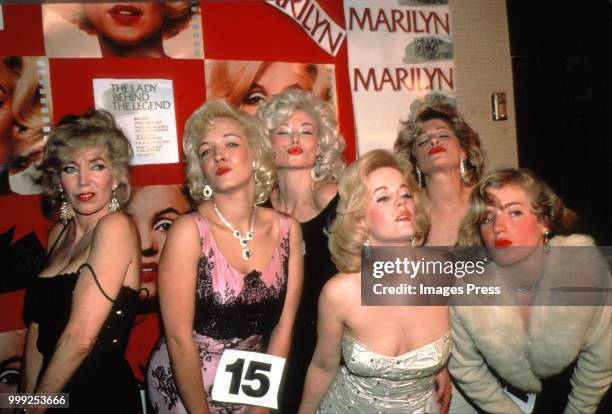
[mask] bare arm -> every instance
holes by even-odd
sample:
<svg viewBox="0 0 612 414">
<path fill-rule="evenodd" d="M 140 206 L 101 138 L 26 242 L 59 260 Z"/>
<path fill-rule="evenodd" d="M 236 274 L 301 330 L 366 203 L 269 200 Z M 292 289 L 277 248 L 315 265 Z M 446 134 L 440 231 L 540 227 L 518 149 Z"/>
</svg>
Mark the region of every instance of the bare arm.
<svg viewBox="0 0 612 414">
<path fill-rule="evenodd" d="M 343 328 L 343 316 L 342 312 L 346 307 L 342 300 L 343 293 L 342 282 L 340 278 L 344 275 L 337 275 L 325 284 L 319 299 L 317 330 L 317 343 L 312 360 L 308 369 L 301 403 L 298 412 L 303 413 L 313 413 L 317 411 L 319 405 L 332 383 L 338 371 L 341 355 L 341 344 Z"/>
<path fill-rule="evenodd" d="M 103 294 L 97 285 L 91 272 L 84 268 L 75 287 L 69 321 L 60 338 L 50 362 L 36 389 L 36 393 L 56 393 L 62 390 L 94 346 L 98 335 L 113 305 Z M 114 214 L 103 217 L 96 227 L 87 261 L 94 270 L 99 281 L 106 294 L 115 299 L 126 279 L 128 272 L 139 273 L 140 255 L 140 240 L 137 229 L 130 219 L 122 214 Z"/>
<path fill-rule="evenodd" d="M 159 275 L 159 296 L 161 312 L 171 365 L 173 370 L 175 381 L 183 403 L 189 413 L 208 413 L 207 397 L 204 388 L 201 371 L 201 364 L 196 344 L 193 339 L 193 324 L 195 313 L 195 297 L 198 263 L 201 252 L 197 225 L 190 216 L 182 216 L 173 223 L 168 234 L 160 260 Z"/>
<path fill-rule="evenodd" d="M 36 344 L 38 337 L 38 323 L 32 322 L 29 326 L 27 333 L 23 358 L 23 365 L 21 381 L 19 388 L 19 392 L 33 393 L 35 389 L 43 362 L 42 355 L 38 350 Z"/>
<path fill-rule="evenodd" d="M 287 358 L 289 354 L 294 323 L 301 295 L 303 280 L 303 257 L 301 252 L 302 238 L 301 228 L 298 222 L 292 218 L 290 234 L 289 272 L 287 286 L 287 292 L 284 305 L 283 310 L 278 323 L 272 331 L 267 351 L 268 354 L 274 355 Z"/>
</svg>

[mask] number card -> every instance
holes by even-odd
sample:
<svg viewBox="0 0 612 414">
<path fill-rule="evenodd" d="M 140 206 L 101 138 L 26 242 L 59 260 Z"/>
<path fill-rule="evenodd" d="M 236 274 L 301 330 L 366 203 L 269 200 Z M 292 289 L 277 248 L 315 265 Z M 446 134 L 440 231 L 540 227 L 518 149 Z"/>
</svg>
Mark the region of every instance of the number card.
<svg viewBox="0 0 612 414">
<path fill-rule="evenodd" d="M 216 401 L 254 405 L 277 409 L 277 397 L 286 359 L 262 353 L 234 350 L 224 350 L 217 370 L 212 392 L 212 399 Z"/>
</svg>

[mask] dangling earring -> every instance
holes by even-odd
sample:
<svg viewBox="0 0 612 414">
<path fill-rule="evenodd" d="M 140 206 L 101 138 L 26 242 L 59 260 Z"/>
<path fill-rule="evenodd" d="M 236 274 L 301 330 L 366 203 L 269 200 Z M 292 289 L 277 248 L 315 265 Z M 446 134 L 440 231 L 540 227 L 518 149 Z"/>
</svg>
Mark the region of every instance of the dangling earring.
<svg viewBox="0 0 612 414">
<path fill-rule="evenodd" d="M 462 156 L 460 160 L 459 171 L 460 169 L 460 175 L 463 182 L 467 182 L 467 176 L 465 162 L 465 158 Z"/>
<path fill-rule="evenodd" d="M 422 178 L 422 173 L 421 171 L 417 166 L 415 170 L 416 173 L 418 185 L 419 187 L 423 187 Z"/>
<path fill-rule="evenodd" d="M 371 251 L 369 238 L 366 233 L 366 238 L 364 242 L 363 243 L 363 257 L 364 257 L 366 261 L 371 261 L 372 258 Z"/>
<path fill-rule="evenodd" d="M 118 185 L 114 185 L 112 189 L 112 198 L 110 202 L 108 207 L 109 213 L 113 213 L 119 210 L 120 209 L 120 205 L 116 197 L 116 193 L 115 191 Z"/>
<path fill-rule="evenodd" d="M 59 190 L 59 191 L 62 201 L 60 207 L 60 219 L 65 226 L 68 222 L 69 222 L 72 217 L 72 214 L 69 206 L 64 197 L 63 190 L 63 189 L 60 185 Z"/>
<path fill-rule="evenodd" d="M 202 193 L 203 197 L 207 200 L 211 198 L 212 198 L 213 192 L 212 188 L 209 184 L 205 184 L 203 188 Z"/>
<path fill-rule="evenodd" d="M 549 231 L 545 231 L 543 235 L 544 240 L 543 245 L 543 252 L 545 253 L 549 253 L 550 249 L 549 240 L 549 236 L 550 232 Z"/>
<path fill-rule="evenodd" d="M 322 165 L 321 164 L 321 157 L 317 155 L 315 162 L 315 163 L 311 170 L 311 176 L 313 180 L 317 180 L 320 178 Z"/>
<path fill-rule="evenodd" d="M 412 249 L 413 247 L 413 250 L 416 246 L 416 239 L 415 237 L 411 237 L 410 240 Z"/>
</svg>

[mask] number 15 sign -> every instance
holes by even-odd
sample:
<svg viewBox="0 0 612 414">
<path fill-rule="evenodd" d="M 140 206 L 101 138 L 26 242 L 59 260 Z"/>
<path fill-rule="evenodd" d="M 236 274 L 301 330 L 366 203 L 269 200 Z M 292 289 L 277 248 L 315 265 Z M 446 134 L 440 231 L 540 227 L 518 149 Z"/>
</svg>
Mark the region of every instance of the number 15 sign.
<svg viewBox="0 0 612 414">
<path fill-rule="evenodd" d="M 212 399 L 216 401 L 254 405 L 277 409 L 277 396 L 285 362 L 284 358 L 261 353 L 227 349 L 222 356 L 216 374 L 212 392 Z"/>
</svg>

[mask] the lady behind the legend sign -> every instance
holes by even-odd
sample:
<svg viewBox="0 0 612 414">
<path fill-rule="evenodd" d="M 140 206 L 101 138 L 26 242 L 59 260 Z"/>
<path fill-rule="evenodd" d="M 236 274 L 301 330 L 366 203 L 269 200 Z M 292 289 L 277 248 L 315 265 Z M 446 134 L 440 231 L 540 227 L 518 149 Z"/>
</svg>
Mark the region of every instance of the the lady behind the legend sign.
<svg viewBox="0 0 612 414">
<path fill-rule="evenodd" d="M 186 124 L 183 148 L 187 160 L 186 175 L 192 197 L 199 205 L 196 211 L 178 218 L 171 227 L 161 256 L 159 278 L 159 299 L 165 334 L 152 353 L 147 375 L 148 394 L 154 411 L 162 412 L 246 412 L 246 406 L 211 400 L 215 375 L 222 353 L 228 349 L 262 352 L 283 357 L 288 357 L 293 326 L 301 291 L 302 276 L 301 235 L 299 224 L 293 219 L 270 209 L 258 206 L 266 200 L 274 184 L 274 170 L 270 145 L 256 119 L 224 102 L 209 101 L 193 113 Z"/>
<path fill-rule="evenodd" d="M 464 413 L 477 412 L 471 405 L 478 408 L 478 412 L 511 413 L 533 412 L 544 413 L 594 413 L 602 397 L 612 382 L 612 324 L 610 306 L 565 306 L 572 297 L 565 293 L 562 301 L 548 307 L 552 293 L 560 286 L 567 292 L 594 287 L 610 288 L 609 271 L 598 250 L 575 246 L 595 246 L 591 238 L 577 234 L 565 236 L 575 220 L 575 214 L 564 206 L 563 201 L 539 177 L 525 169 L 500 169 L 487 174 L 475 188 L 460 235 L 460 244 L 468 246 L 485 246 L 493 259 L 483 276 L 495 275 L 502 285 L 502 294 L 499 299 L 508 306 L 452 306 L 451 313 L 453 348 L 449 369 L 460 391 L 452 395 L 451 412 Z M 592 299 L 582 305 L 597 304 Z M 597 295 L 597 303 L 604 299 Z"/>
<path fill-rule="evenodd" d="M 451 347 L 447 306 L 361 306 L 361 247 L 404 246 L 408 249 L 421 243 L 428 224 L 428 219 L 421 204 L 419 191 L 405 166 L 401 165 L 391 153 L 383 150 L 374 150 L 366 154 L 347 168 L 339 184 L 340 199 L 337 210 L 337 216 L 330 230 L 329 246 L 334 260 L 340 272 L 324 286 L 319 302 L 317 347 L 309 367 L 299 413 L 315 413 L 380 412 L 437 412 L 445 409 L 446 401 L 439 406 L 437 401 L 445 394 L 435 392 L 436 377 L 446 363 Z M 341 355 L 344 355 L 344 365 L 340 365 Z"/>
<path fill-rule="evenodd" d="M 427 196 L 426 205 L 431 221 L 431 227 L 425 241 L 425 245 L 452 246 L 457 242 L 460 223 L 467 211 L 468 201 L 474 186 L 482 174 L 484 162 L 478 135 L 468 124 L 445 96 L 433 94 L 425 97 L 422 102 L 418 101 L 406 122 L 402 122 L 402 126 L 395 143 L 395 152 L 407 158 L 414 167 L 414 173 L 420 186 L 424 188 Z"/>
<path fill-rule="evenodd" d="M 285 214 L 294 216 L 300 223 L 304 240 L 304 286 L 297 316 L 291 355 L 286 371 L 282 403 L 285 412 L 295 412 L 298 407 L 308 364 L 312 357 L 316 341 L 316 313 L 319 294 L 323 286 L 337 271 L 332 261 L 327 244 L 326 228 L 332 221 L 338 201 L 337 183 L 344 168 L 343 156 L 344 140 L 337 131 L 334 109 L 330 104 L 308 93 L 292 90 L 287 90 L 272 98 L 257 114 L 269 136 L 273 148 L 278 184 L 272 191 L 270 199 L 273 208 Z"/>
<path fill-rule="evenodd" d="M 213 60 L 206 63 L 207 96 L 211 99 L 221 99 L 254 115 L 259 107 L 266 103 L 269 99 L 287 89 L 295 89 L 308 92 L 329 102 L 332 98 L 329 72 L 326 65 L 318 64 L 266 61 L 247 61 Z"/>
<path fill-rule="evenodd" d="M 52 4 L 44 5 L 45 11 L 53 11 L 89 34 L 97 37 L 101 52 L 103 57 L 145 57 L 152 58 L 167 57 L 163 44 L 163 40 L 174 36 L 187 27 L 191 19 L 192 14 L 191 3 L 186 1 L 168 2 L 149 1 L 145 2 L 63 4 Z M 45 32 L 53 29 L 45 24 Z M 46 42 L 55 42 L 52 38 Z M 62 45 L 63 49 L 70 46 Z M 61 45 L 54 45 L 55 49 Z"/>
<path fill-rule="evenodd" d="M 25 371 L 21 391 L 42 394 L 69 392 L 70 411 L 75 412 L 138 412 L 142 409 L 138 387 L 123 353 L 139 303 L 138 291 L 140 282 L 140 247 L 138 231 L 131 219 L 121 212 L 121 206 L 129 197 L 128 161 L 132 154 L 129 142 L 110 114 L 102 111 L 91 111 L 80 117 L 72 117 L 53 130 L 45 149 L 41 169 L 41 184 L 44 200 L 59 210 L 60 222 L 50 230 L 48 260 L 45 267 L 28 290 L 24 307 L 24 316 L 29 325 L 24 356 Z M 44 410 L 37 406 L 27 411 L 40 412 Z"/>
</svg>

